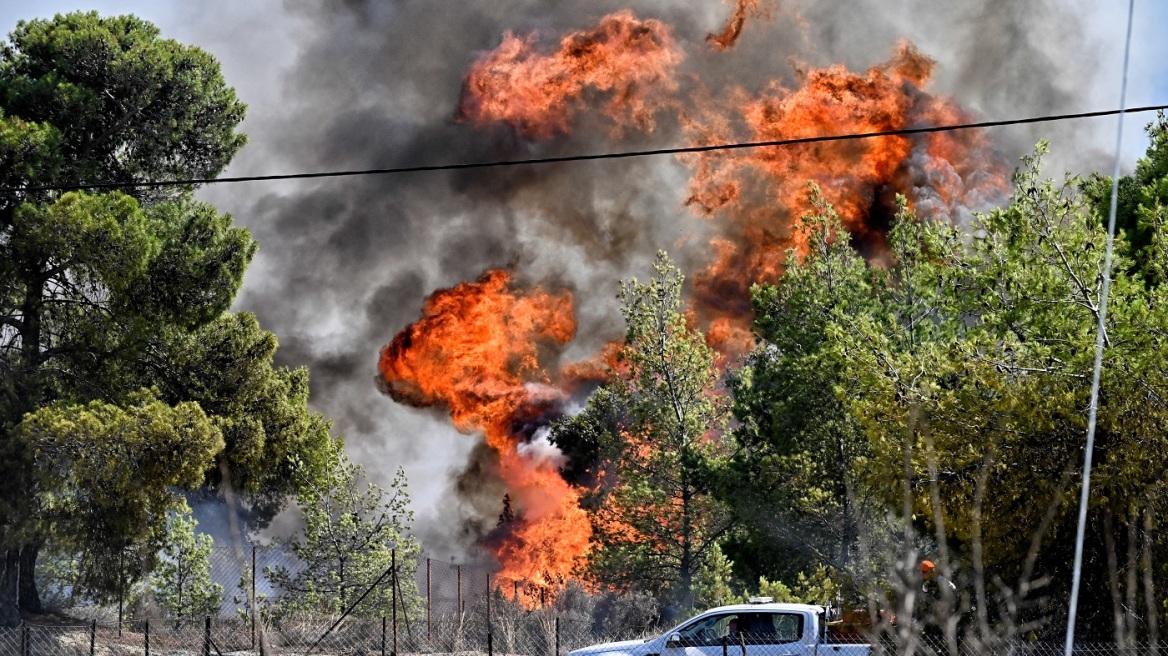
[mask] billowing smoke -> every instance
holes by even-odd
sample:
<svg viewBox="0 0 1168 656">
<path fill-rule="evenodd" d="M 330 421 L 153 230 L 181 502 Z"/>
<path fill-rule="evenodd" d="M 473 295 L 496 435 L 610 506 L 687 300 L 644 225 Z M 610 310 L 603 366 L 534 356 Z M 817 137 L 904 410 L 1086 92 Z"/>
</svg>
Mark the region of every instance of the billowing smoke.
<svg viewBox="0 0 1168 656">
<path fill-rule="evenodd" d="M 712 120 L 711 107 L 737 97 L 754 103 L 781 102 L 818 72 L 836 66 L 862 79 L 875 68 L 900 92 L 956 119 L 1007 117 L 1083 109 L 1082 84 L 1096 75 L 1093 44 L 1074 38 L 1084 27 L 1053 3 L 985 0 L 950 9 L 922 0 L 891 4 L 874 0 L 839 5 L 813 2 L 623 2 L 553 3 L 517 0 L 483 3 L 353 0 L 327 3 L 287 1 L 300 51 L 277 82 L 279 101 L 254 105 L 246 127 L 253 140 L 230 173 L 350 169 L 537 157 L 686 145 L 708 139 L 756 138 L 768 133 L 758 113 L 723 114 L 725 125 Z M 497 522 L 505 487 L 498 482 L 498 453 L 457 432 L 446 411 L 420 410 L 389 401 L 374 385 L 379 350 L 420 315 L 424 298 L 494 270 L 511 271 L 529 287 L 572 292 L 576 338 L 539 354 L 546 370 L 589 359 L 624 332 L 614 295 L 619 279 L 647 276 L 653 252 L 666 248 L 703 287 L 708 321 L 728 319 L 726 343 L 740 342 L 741 299 L 721 290 L 741 288 L 740 281 L 721 275 L 708 244 L 729 234 L 734 249 L 752 239 L 749 223 L 731 223 L 708 195 L 719 188 L 692 182 L 704 165 L 725 176 L 727 161 L 764 178 L 759 161 L 657 157 L 531 167 L 349 178 L 210 191 L 211 199 L 252 229 L 262 248 L 237 306 L 257 313 L 264 326 L 280 334 L 282 363 L 311 367 L 314 406 L 329 415 L 356 460 L 387 480 L 399 463 L 407 466 L 423 543 L 439 557 L 459 556 Z M 639 45 L 641 69 L 610 87 L 565 79 L 565 99 L 535 122 L 530 111 L 519 121 L 466 95 L 479 81 L 467 75 L 478 62 L 527 49 L 570 66 L 579 53 L 564 35 L 603 29 L 605 18 L 616 15 L 639 21 L 639 29 L 624 35 Z M 918 206 L 959 214 L 996 198 L 993 187 L 976 186 L 976 171 L 957 171 L 960 156 L 944 155 L 956 173 L 932 165 L 944 151 L 913 147 L 888 164 L 888 177 L 915 189 Z M 1083 143 L 1085 126 L 1041 126 L 985 135 L 989 142 L 970 147 L 1008 167 L 1041 136 Z M 959 203 L 938 193 L 930 178 L 954 175 L 975 188 Z M 751 213 L 784 199 L 749 191 L 739 197 Z M 759 256 L 757 273 L 773 277 L 776 265 Z M 530 70 L 507 85 L 558 73 Z M 505 93 L 493 94 L 511 103 L 540 101 Z M 879 177 L 871 193 L 885 193 Z"/>
</svg>

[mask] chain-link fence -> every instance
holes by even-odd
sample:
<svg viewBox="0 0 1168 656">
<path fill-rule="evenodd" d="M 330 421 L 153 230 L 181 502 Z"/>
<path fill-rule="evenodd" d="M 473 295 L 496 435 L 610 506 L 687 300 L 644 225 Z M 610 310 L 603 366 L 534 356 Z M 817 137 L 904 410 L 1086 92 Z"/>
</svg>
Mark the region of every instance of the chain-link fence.
<svg viewBox="0 0 1168 656">
<path fill-rule="evenodd" d="M 340 569 L 313 580 L 309 567 L 284 548 L 257 546 L 240 549 L 215 548 L 210 554 L 208 571 L 199 583 L 190 578 L 165 594 L 169 607 L 153 598 L 149 576 L 135 589 L 119 594 L 116 604 L 57 606 L 54 624 L 30 622 L 11 628 L 0 628 L 0 656 L 126 656 L 159 654 L 193 656 L 304 654 L 308 656 L 340 654 L 383 655 L 426 654 L 560 656 L 578 648 L 620 640 L 639 640 L 623 647 L 626 653 L 662 656 L 945 656 L 1056 656 L 1064 652 L 1061 644 L 995 640 L 964 640 L 921 632 L 885 631 L 877 637 L 858 631 L 846 636 L 807 636 L 800 625 L 797 634 L 780 638 L 727 631 L 692 643 L 666 645 L 657 599 L 636 593 L 591 595 L 578 585 L 553 587 L 494 575 L 488 566 L 459 564 L 392 552 L 387 562 L 356 572 Z M 1077 645 L 1073 653 L 1083 656 L 1157 656 L 1158 643 L 1134 645 Z M 179 601 L 194 598 L 210 600 L 197 615 Z"/>
<path fill-rule="evenodd" d="M 464 565 L 418 556 L 400 556 L 394 551 L 385 570 L 350 573 L 329 572 L 328 580 L 337 586 L 330 591 L 299 575 L 309 567 L 284 548 L 258 545 L 243 548 L 212 548 L 205 573 L 174 584 L 145 575 L 138 584 L 118 593 L 115 602 L 97 604 L 65 594 L 54 595 L 53 617 L 64 618 L 51 625 L 29 622 L 17 628 L 0 629 L 0 655 L 65 654 L 258 653 L 369 654 L 483 653 L 552 655 L 612 638 L 646 635 L 656 612 L 629 613 L 630 602 L 601 612 L 619 619 L 606 623 L 594 623 L 594 607 L 578 602 L 592 598 L 575 589 L 577 603 L 569 609 L 564 603 L 570 596 L 529 582 L 493 577 L 487 565 Z M 182 602 L 191 598 L 210 599 L 199 615 Z M 643 607 L 651 605 L 648 597 L 639 601 Z"/>
<path fill-rule="evenodd" d="M 254 627 L 244 620 L 206 617 L 202 620 L 162 621 L 44 625 L 28 623 L 0 630 L 0 655 L 9 656 L 229 656 L 291 654 L 318 656 L 347 654 L 393 656 L 409 654 L 456 654 L 468 656 L 564 656 L 573 649 L 593 644 L 597 638 L 585 622 L 559 616 L 551 608 L 509 618 L 468 615 L 459 620 L 448 615 L 432 625 L 432 637 L 406 631 L 395 634 L 389 618 L 358 618 L 328 625 L 305 618 L 277 625 Z M 798 656 L 822 653 L 835 656 L 893 655 L 904 656 L 1061 656 L 1064 652 L 1063 644 L 1019 642 L 962 642 L 955 646 L 936 636 L 917 636 L 907 644 L 895 644 L 885 641 L 844 645 L 833 643 L 822 644 L 805 636 L 794 642 L 783 642 L 746 635 L 734 640 L 726 637 L 708 644 L 666 644 L 663 637 L 639 650 L 637 643 L 621 645 L 615 653 L 653 653 L 662 656 Z M 1076 656 L 1159 656 L 1158 645 L 1146 643 L 1134 645 L 1078 644 L 1071 652 Z"/>
<path fill-rule="evenodd" d="M 307 618 L 255 625 L 243 620 L 206 617 L 202 620 L 169 621 L 165 620 L 106 623 L 94 620 L 87 624 L 40 625 L 27 622 L 18 627 L 0 629 L 0 655 L 7 656 L 159 655 L 200 653 L 205 656 L 248 653 L 261 654 L 501 654 L 535 656 L 554 656 L 591 643 L 587 630 L 546 612 L 517 621 L 504 620 L 488 624 L 482 615 L 468 614 L 460 618 L 445 616 L 431 625 L 432 636 L 393 625 L 390 618 L 351 618 L 338 623 L 321 618 Z"/>
</svg>

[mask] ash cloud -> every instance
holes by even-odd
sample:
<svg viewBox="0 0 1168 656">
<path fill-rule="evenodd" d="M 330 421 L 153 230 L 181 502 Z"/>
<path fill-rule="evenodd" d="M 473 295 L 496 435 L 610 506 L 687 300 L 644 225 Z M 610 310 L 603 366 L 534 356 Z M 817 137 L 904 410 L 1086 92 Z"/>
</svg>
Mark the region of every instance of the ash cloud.
<svg viewBox="0 0 1168 656">
<path fill-rule="evenodd" d="M 585 357 L 624 331 L 614 297 L 619 279 L 647 277 L 654 250 L 665 247 L 690 274 L 704 261 L 709 227 L 684 207 L 689 171 L 674 158 L 658 158 L 209 188 L 203 194 L 252 230 L 262 246 L 236 307 L 253 312 L 281 338 L 280 363 L 311 370 L 313 406 L 333 419 L 353 458 L 365 465 L 374 479 L 388 482 L 399 463 L 407 468 L 423 541 L 440 558 L 463 555 L 469 528 L 501 513 L 501 487 L 489 475 L 491 453 L 431 414 L 394 405 L 373 386 L 379 349 L 418 315 L 424 297 L 435 289 L 474 279 L 485 269 L 516 264 L 528 280 L 556 280 L 575 289 L 580 335 L 564 357 Z M 736 85 L 754 93 L 773 80 L 793 87 L 799 78 L 795 61 L 817 66 L 841 62 L 860 72 L 887 59 L 898 39 L 905 36 L 938 61 L 933 88 L 989 119 L 1084 109 L 1081 91 L 1096 74 L 1096 51 L 1081 20 L 1046 1 L 1029 3 L 983 0 L 952 9 L 926 0 L 851 3 L 783 2 L 770 16 L 747 19 L 733 48 L 716 53 L 703 40 L 725 25 L 734 3 L 615 2 L 563 3 L 516 0 L 478 3 L 364 0 L 325 3 L 288 0 L 278 14 L 251 15 L 251 30 L 276 30 L 298 48 L 279 74 L 259 76 L 252 62 L 232 64 L 267 84 L 239 92 L 252 103 L 246 128 L 252 140 L 228 174 L 376 168 L 519 158 L 682 145 L 680 126 L 663 120 L 653 134 L 628 133 L 618 143 L 585 117 L 571 136 L 544 142 L 526 141 L 505 128 L 479 130 L 453 122 L 464 75 L 478 55 L 497 46 L 503 33 L 538 31 L 553 42 L 566 31 L 588 28 L 605 14 L 628 6 L 640 17 L 669 23 L 686 54 L 682 78 L 717 95 Z M 1082 125 L 1040 126 L 992 135 L 1011 163 L 1044 135 L 1066 150 L 1082 147 Z M 216 53 L 229 65 L 231 45 Z M 1088 155 L 1076 164 L 1098 168 Z"/>
</svg>

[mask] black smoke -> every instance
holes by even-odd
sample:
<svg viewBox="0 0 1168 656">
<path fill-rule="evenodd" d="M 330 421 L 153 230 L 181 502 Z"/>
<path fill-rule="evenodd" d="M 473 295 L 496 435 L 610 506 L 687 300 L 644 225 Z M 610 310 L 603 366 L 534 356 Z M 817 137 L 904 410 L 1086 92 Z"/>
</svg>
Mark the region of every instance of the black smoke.
<svg viewBox="0 0 1168 656">
<path fill-rule="evenodd" d="M 710 226 L 684 207 L 689 170 L 674 158 L 658 157 L 530 167 L 347 178 L 209 189 L 207 195 L 251 230 L 262 246 L 236 308 L 253 312 L 281 338 L 280 363 L 310 368 L 313 406 L 329 416 L 354 457 L 383 481 L 402 463 L 407 467 L 426 545 L 443 557 L 461 552 L 473 525 L 495 522 L 503 488 L 491 483 L 489 453 L 439 419 L 394 405 L 373 386 L 379 349 L 418 314 L 423 298 L 435 289 L 477 278 L 485 269 L 513 265 L 530 281 L 558 281 L 576 290 L 580 337 L 563 357 L 583 358 L 624 331 L 614 296 L 620 279 L 649 276 L 648 263 L 657 249 L 665 247 L 688 272 L 702 262 Z M 781 2 L 770 18 L 748 17 L 735 48 L 719 53 L 706 46 L 705 36 L 722 28 L 733 2 L 616 2 L 373 0 L 330 2 L 287 0 L 280 12 L 232 29 L 241 38 L 262 30 L 282 30 L 296 49 L 286 68 L 247 76 L 267 86 L 238 89 L 245 101 L 254 96 L 246 128 L 252 139 L 229 174 L 379 168 L 519 158 L 682 145 L 680 127 L 665 116 L 652 134 L 630 133 L 615 141 L 601 122 L 584 115 L 573 135 L 542 142 L 528 141 L 503 126 L 481 130 L 454 121 L 464 75 L 478 55 L 497 46 L 504 31 L 542 34 L 551 48 L 563 32 L 590 27 L 605 14 L 628 6 L 640 17 L 668 22 L 683 50 L 681 107 L 688 103 L 687 89 L 720 94 L 737 85 L 753 93 L 770 84 L 797 85 L 800 67 L 842 63 L 860 71 L 887 59 L 898 39 L 905 36 L 938 61 L 934 87 L 986 119 L 1083 110 L 1081 88 L 1096 76 L 1096 49 L 1079 20 L 1049 1 L 1021 3 L 998 0 L 952 4 L 925 1 Z M 995 135 L 1007 160 L 1023 155 L 1043 136 L 1070 143 L 1070 127 L 1040 126 Z"/>
</svg>

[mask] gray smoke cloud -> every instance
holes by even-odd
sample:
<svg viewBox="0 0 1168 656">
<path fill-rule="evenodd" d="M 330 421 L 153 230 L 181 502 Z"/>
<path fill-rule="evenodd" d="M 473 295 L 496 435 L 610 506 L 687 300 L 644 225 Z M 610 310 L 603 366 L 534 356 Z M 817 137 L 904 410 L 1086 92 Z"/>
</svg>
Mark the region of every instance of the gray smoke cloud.
<svg viewBox="0 0 1168 656">
<path fill-rule="evenodd" d="M 1103 64 L 1115 60 L 1115 45 L 1092 30 L 1093 8 L 1050 1 L 938 3 L 928 1 L 780 2 L 769 19 L 749 18 L 735 49 L 715 54 L 702 41 L 725 24 L 733 3 L 499 1 L 470 3 L 435 0 L 314 2 L 290 1 L 183 14 L 198 27 L 220 35 L 207 48 L 221 57 L 230 80 L 251 107 L 245 128 L 252 140 L 227 175 L 422 165 L 682 145 L 678 126 L 665 122 L 651 135 L 632 133 L 614 142 L 599 124 L 547 142 L 528 141 L 503 128 L 479 130 L 453 122 L 464 75 L 477 56 L 497 46 L 504 31 L 544 34 L 554 43 L 562 32 L 588 28 L 607 13 L 629 6 L 639 17 L 666 21 L 687 55 L 683 75 L 717 94 L 734 85 L 755 93 L 775 79 L 791 87 L 798 81 L 792 60 L 814 66 L 841 63 L 858 72 L 888 59 L 898 39 L 907 38 L 938 61 L 933 89 L 987 119 L 1112 107 L 1111 89 L 1095 84 Z M 467 520 L 491 523 L 502 491 L 489 476 L 489 452 L 455 431 L 441 414 L 400 407 L 378 393 L 373 383 L 379 349 L 418 315 L 422 300 L 433 290 L 475 278 L 487 268 L 512 265 L 525 280 L 569 287 L 576 292 L 580 335 L 563 357 L 582 358 L 624 331 L 614 296 L 620 279 L 650 275 L 648 264 L 657 248 L 666 248 L 689 271 L 705 260 L 695 249 L 710 228 L 683 206 L 690 172 L 675 159 L 662 157 L 533 167 L 208 187 L 202 194 L 252 230 L 262 247 L 237 304 L 281 337 L 280 363 L 310 368 L 313 406 L 330 417 L 353 457 L 384 483 L 404 465 L 419 516 L 417 529 L 428 551 L 439 558 L 467 557 Z M 1005 160 L 1012 163 L 1045 136 L 1056 144 L 1054 167 L 1104 168 L 1102 123 L 1033 126 L 993 134 Z"/>
</svg>

